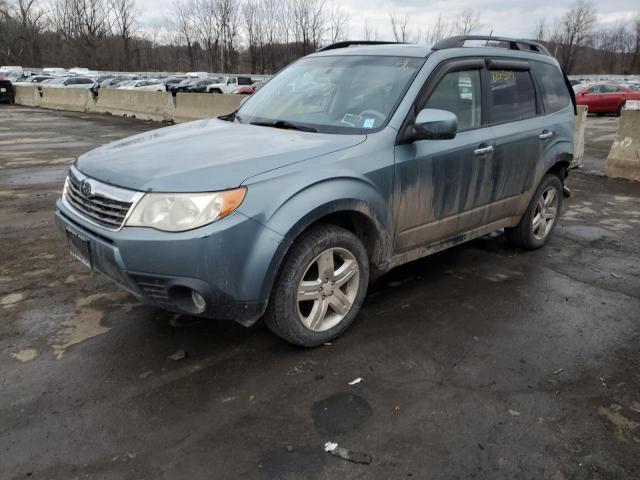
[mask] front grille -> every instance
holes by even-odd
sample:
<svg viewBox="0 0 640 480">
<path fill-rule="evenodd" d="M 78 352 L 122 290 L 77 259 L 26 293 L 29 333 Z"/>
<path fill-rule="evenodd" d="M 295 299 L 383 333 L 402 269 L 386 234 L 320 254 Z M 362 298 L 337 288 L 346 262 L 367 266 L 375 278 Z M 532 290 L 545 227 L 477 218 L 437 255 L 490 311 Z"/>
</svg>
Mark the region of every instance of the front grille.
<svg viewBox="0 0 640 480">
<path fill-rule="evenodd" d="M 93 193 L 87 196 L 83 194 L 80 187 L 81 181 L 71 173 L 68 176 L 67 187 L 64 193 L 67 200 L 77 211 L 93 222 L 99 225 L 110 229 L 117 230 L 122 226 L 131 207 L 132 202 L 128 202 L 116 200 L 97 193 Z"/>
<path fill-rule="evenodd" d="M 131 275 L 142 292 L 151 300 L 160 304 L 165 304 L 169 303 L 169 295 L 166 283 L 163 279 L 156 277 L 150 277 L 139 275 Z"/>
</svg>

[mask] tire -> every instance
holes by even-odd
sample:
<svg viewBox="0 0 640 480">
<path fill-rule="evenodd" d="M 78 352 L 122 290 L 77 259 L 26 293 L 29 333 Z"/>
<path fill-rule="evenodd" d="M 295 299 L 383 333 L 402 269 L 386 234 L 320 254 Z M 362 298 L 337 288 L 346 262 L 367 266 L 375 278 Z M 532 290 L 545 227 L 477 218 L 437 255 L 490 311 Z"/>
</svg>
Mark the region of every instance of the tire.
<svg viewBox="0 0 640 480">
<path fill-rule="evenodd" d="M 514 245 L 523 248 L 531 250 L 540 248 L 545 245 L 553 232 L 557 223 L 562 210 L 563 192 L 563 186 L 559 177 L 552 174 L 547 174 L 543 178 L 518 226 L 511 228 L 505 228 L 505 234 L 509 242 Z M 538 217 L 538 213 L 541 207 L 541 198 L 553 189 L 554 197 L 548 205 L 543 199 L 542 201 L 545 205 L 543 214 L 547 220 L 543 222 L 543 225 L 539 223 L 537 228 L 534 228 L 534 221 Z M 553 219 L 547 218 L 551 214 L 553 214 Z M 550 219 L 552 225 L 548 225 Z"/>
<path fill-rule="evenodd" d="M 626 103 L 627 102 L 623 102 L 619 107 L 617 112 L 617 116 L 621 116 Z"/>
<path fill-rule="evenodd" d="M 330 225 L 319 225 L 302 234 L 293 244 L 284 261 L 275 283 L 264 319 L 267 326 L 274 334 L 295 345 L 305 347 L 318 346 L 339 336 L 351 325 L 358 314 L 365 297 L 369 280 L 369 262 L 367 252 L 361 241 L 351 232 L 341 227 Z M 328 277 L 322 274 L 320 265 L 330 265 L 333 269 L 331 278 L 336 282 L 324 280 Z M 298 300 L 303 291 L 310 296 L 310 300 Z M 343 312 L 334 310 L 337 301 Z M 352 305 L 345 312 L 343 307 L 349 303 Z M 326 262 L 330 255 L 331 263 Z M 316 321 L 316 328 L 311 328 Z"/>
</svg>

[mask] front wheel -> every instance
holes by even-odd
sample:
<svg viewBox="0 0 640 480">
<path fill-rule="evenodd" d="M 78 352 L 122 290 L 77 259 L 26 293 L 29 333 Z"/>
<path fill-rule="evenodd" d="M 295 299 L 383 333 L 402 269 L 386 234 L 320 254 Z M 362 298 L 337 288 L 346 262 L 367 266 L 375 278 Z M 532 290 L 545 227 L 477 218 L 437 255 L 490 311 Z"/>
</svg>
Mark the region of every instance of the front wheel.
<svg viewBox="0 0 640 480">
<path fill-rule="evenodd" d="M 357 316 L 365 297 L 369 280 L 369 265 L 367 253 L 361 241 L 351 232 L 343 228 L 331 225 L 324 225 L 313 229 L 303 234 L 292 246 L 276 281 L 265 317 L 265 322 L 272 332 L 287 341 L 296 345 L 307 347 L 318 346 L 337 337 L 347 329 Z"/>
<path fill-rule="evenodd" d="M 562 206 L 563 187 L 559 177 L 548 173 L 543 178 L 518 226 L 511 228 L 505 228 L 505 233 L 508 240 L 516 246 L 528 249 L 536 249 L 545 245 L 557 223 Z"/>
</svg>

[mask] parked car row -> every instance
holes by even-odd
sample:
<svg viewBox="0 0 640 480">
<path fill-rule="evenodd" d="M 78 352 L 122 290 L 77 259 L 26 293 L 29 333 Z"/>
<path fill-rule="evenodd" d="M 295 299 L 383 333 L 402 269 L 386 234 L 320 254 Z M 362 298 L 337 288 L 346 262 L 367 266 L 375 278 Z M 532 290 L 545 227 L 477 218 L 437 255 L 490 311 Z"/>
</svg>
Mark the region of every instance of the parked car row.
<svg viewBox="0 0 640 480">
<path fill-rule="evenodd" d="M 18 66 L 1 66 L 0 71 L 0 78 L 6 78 L 12 85 L 24 85 L 37 86 L 40 91 L 44 88 L 87 88 L 97 95 L 100 88 L 131 90 L 170 92 L 174 96 L 179 92 L 188 93 L 236 94 L 251 95 L 261 86 L 266 79 L 261 77 L 257 79 L 247 75 L 225 75 L 213 76 L 206 72 L 195 71 L 184 74 L 177 74 L 169 75 L 107 73 L 102 74 L 85 68 L 78 67 L 70 69 L 51 67 L 44 68 L 38 73 L 27 71 Z"/>
<path fill-rule="evenodd" d="M 181 92 L 190 93 L 235 94 L 251 94 L 255 92 L 256 87 L 263 83 L 260 81 L 254 81 L 251 77 L 245 76 L 223 76 L 219 77 L 197 78 L 187 78 L 180 82 L 169 87 L 169 91 L 174 95 Z"/>
</svg>

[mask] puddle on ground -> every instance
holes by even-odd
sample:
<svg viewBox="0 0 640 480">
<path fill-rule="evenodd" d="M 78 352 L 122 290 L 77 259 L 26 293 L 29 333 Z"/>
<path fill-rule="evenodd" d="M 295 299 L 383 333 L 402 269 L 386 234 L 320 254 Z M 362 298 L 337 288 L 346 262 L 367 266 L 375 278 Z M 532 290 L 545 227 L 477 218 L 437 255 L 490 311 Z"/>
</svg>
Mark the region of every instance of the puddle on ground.
<svg viewBox="0 0 640 480">
<path fill-rule="evenodd" d="M 76 314 L 72 317 L 62 323 L 63 330 L 51 343 L 54 356 L 59 360 L 68 348 L 72 346 L 108 332 L 110 328 L 102 326 L 101 322 L 104 317 L 104 312 L 90 306 L 100 299 L 110 299 L 114 301 L 126 294 L 117 292 L 115 293 L 98 293 L 76 300 Z"/>
<path fill-rule="evenodd" d="M 288 450 L 286 445 L 272 450 L 265 454 L 258 463 L 259 472 L 264 478 L 273 479 L 290 479 L 315 478 L 324 467 L 328 456 L 324 451 L 323 447 L 319 445 L 315 446 L 290 446 Z"/>
<path fill-rule="evenodd" d="M 71 346 L 75 345 L 97 336 L 107 333 L 110 329 L 99 324 L 104 317 L 104 313 L 98 310 L 90 308 L 86 308 L 81 310 L 72 318 L 63 322 L 62 325 L 67 328 L 71 329 L 70 333 L 61 335 L 57 339 L 57 343 L 51 345 L 53 349 L 53 354 L 57 359 L 61 359 L 66 350 Z"/>
<path fill-rule="evenodd" d="M 630 420 L 621 413 L 623 409 L 622 406 L 613 404 L 609 407 L 600 407 L 598 413 L 616 427 L 616 437 L 622 441 L 627 441 L 632 438 L 635 442 L 640 443 L 640 439 L 632 434 L 640 427 L 640 423 Z"/>
<path fill-rule="evenodd" d="M 355 430 L 365 423 L 368 418 L 372 415 L 372 409 L 367 400 L 357 395 L 344 392 L 337 394 L 315 403 L 312 408 L 312 416 L 316 429 L 321 433 L 331 438 Z"/>
</svg>

